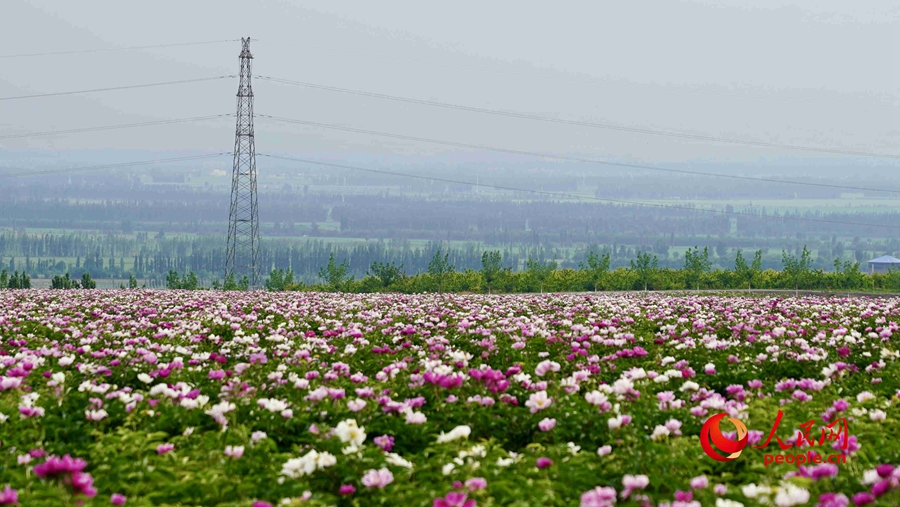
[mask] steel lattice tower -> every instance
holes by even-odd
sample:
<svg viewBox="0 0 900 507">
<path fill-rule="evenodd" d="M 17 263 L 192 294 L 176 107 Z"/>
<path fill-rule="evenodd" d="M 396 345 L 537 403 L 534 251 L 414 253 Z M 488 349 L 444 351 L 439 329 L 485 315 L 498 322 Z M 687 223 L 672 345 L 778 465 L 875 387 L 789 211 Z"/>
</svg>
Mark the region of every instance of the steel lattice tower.
<svg viewBox="0 0 900 507">
<path fill-rule="evenodd" d="M 233 157 L 233 175 L 230 207 L 228 239 L 226 257 L 226 276 L 233 275 L 236 281 L 245 276 L 249 278 L 251 289 L 259 286 L 259 225 L 258 216 L 256 160 L 253 118 L 253 94 L 251 82 L 251 63 L 253 58 L 250 49 L 250 38 L 242 38 L 242 50 L 240 54 L 240 78 L 237 96 L 237 111 L 235 143 Z"/>
</svg>

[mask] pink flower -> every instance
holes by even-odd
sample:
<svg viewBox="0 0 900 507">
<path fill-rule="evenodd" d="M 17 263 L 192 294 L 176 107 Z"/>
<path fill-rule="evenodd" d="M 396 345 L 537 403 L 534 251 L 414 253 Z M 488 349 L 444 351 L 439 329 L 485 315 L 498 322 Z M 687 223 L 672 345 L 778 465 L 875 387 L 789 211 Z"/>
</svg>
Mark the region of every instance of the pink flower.
<svg viewBox="0 0 900 507">
<path fill-rule="evenodd" d="M 167 453 L 173 450 L 174 448 L 174 444 L 170 443 L 165 443 L 167 444 L 161 444 L 157 446 L 157 453 L 160 455 Z"/>
<path fill-rule="evenodd" d="M 714 486 L 713 490 L 716 495 L 724 495 L 727 493 L 728 489 L 726 485 L 721 483 Z"/>
<path fill-rule="evenodd" d="M 598 487 L 588 491 L 581 495 L 580 507 L 613 507 L 616 503 L 616 490 L 611 487 Z"/>
<path fill-rule="evenodd" d="M 254 502 L 251 507 L 273 507 L 271 503 L 263 501 L 254 501 Z"/>
<path fill-rule="evenodd" d="M 242 457 L 244 450 L 244 446 L 226 446 L 224 452 L 225 456 L 235 459 Z"/>
<path fill-rule="evenodd" d="M 545 432 L 550 431 L 555 427 L 556 423 L 556 419 L 550 418 L 546 418 L 537 423 L 540 430 Z"/>
<path fill-rule="evenodd" d="M 120 494 L 116 493 L 115 493 L 111 495 L 110 503 L 115 506 L 118 506 L 125 505 L 126 501 L 126 497 Z"/>
<path fill-rule="evenodd" d="M 354 494 L 356 492 L 356 488 L 353 485 L 349 484 L 342 484 L 339 489 L 339 493 L 341 496 L 345 496 Z"/>
<path fill-rule="evenodd" d="M 860 506 L 867 505 L 875 502 L 875 497 L 869 493 L 865 492 L 861 492 L 854 495 L 852 500 L 855 506 Z"/>
<path fill-rule="evenodd" d="M 436 498 L 433 503 L 433 507 L 475 507 L 476 503 L 472 498 L 467 500 L 467 496 L 465 493 L 457 492 L 450 492 L 443 498 Z"/>
<path fill-rule="evenodd" d="M 635 476 L 626 474 L 623 478 L 623 483 L 624 489 L 621 494 L 621 498 L 627 498 L 633 490 L 646 488 L 649 483 L 649 478 L 645 475 L 639 475 Z"/>
<path fill-rule="evenodd" d="M 33 470 L 36 475 L 41 478 L 52 477 L 63 474 L 69 474 L 82 471 L 88 464 L 82 459 L 78 458 L 73 458 L 67 454 L 61 458 L 54 456 L 49 457 L 45 462 L 34 467 Z"/>
<path fill-rule="evenodd" d="M 486 479 L 480 477 L 470 478 L 470 479 L 466 480 L 465 485 L 470 491 L 476 491 L 487 487 L 487 483 Z"/>
<path fill-rule="evenodd" d="M 708 480 L 706 476 L 698 476 L 691 479 L 690 484 L 691 489 L 703 489 L 708 487 Z"/>
<path fill-rule="evenodd" d="M 536 464 L 537 468 L 542 469 L 550 467 L 553 463 L 552 460 L 546 457 L 542 457 L 537 459 Z"/>
<path fill-rule="evenodd" d="M 383 488 L 387 485 L 393 482 L 393 474 L 386 468 L 382 468 L 378 470 L 369 469 L 362 478 L 361 481 L 363 485 L 370 489 L 375 488 Z"/>
</svg>

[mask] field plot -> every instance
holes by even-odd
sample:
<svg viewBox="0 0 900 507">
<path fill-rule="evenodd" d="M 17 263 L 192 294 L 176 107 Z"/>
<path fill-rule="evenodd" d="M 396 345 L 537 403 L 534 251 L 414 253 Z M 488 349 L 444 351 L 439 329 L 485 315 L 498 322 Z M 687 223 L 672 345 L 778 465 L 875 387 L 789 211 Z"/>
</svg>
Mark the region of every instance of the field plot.
<svg viewBox="0 0 900 507">
<path fill-rule="evenodd" d="M 630 295 L 463 296 L 445 295 L 356 295 L 315 293 L 7 290 L 0 293 L 0 505 L 226 505 L 453 506 L 603 506 L 900 505 L 898 422 L 900 308 L 897 300 Z"/>
</svg>

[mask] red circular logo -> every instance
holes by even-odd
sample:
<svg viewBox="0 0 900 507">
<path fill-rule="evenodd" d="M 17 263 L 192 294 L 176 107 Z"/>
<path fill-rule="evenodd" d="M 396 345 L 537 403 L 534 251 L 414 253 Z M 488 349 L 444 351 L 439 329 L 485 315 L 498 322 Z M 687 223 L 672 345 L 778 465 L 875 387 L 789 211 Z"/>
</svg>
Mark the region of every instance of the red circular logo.
<svg viewBox="0 0 900 507">
<path fill-rule="evenodd" d="M 745 425 L 737 419 L 730 417 L 727 419 L 736 427 L 738 440 L 735 441 L 727 439 L 722 433 L 720 427 L 720 422 L 729 415 L 725 412 L 711 417 L 705 422 L 701 429 L 700 436 L 701 444 L 704 451 L 708 456 L 718 461 L 727 462 L 735 459 L 740 456 L 748 441 L 747 429 Z M 729 455 L 723 456 L 716 451 L 720 450 Z"/>
</svg>

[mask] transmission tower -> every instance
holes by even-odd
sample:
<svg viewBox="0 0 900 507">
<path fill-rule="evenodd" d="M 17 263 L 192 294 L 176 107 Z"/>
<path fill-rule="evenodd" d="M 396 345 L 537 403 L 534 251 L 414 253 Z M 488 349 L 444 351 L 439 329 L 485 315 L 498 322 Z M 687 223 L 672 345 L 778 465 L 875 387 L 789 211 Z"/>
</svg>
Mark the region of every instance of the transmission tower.
<svg viewBox="0 0 900 507">
<path fill-rule="evenodd" d="M 250 49 L 250 38 L 242 38 L 242 50 L 240 54 L 240 78 L 237 96 L 237 113 L 229 223 L 228 241 L 226 256 L 226 276 L 231 275 L 238 281 L 244 276 L 248 277 L 252 289 L 259 286 L 259 224 L 258 217 L 256 159 L 253 119 L 253 94 L 251 82 L 251 63 L 253 58 Z"/>
</svg>

